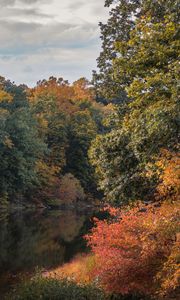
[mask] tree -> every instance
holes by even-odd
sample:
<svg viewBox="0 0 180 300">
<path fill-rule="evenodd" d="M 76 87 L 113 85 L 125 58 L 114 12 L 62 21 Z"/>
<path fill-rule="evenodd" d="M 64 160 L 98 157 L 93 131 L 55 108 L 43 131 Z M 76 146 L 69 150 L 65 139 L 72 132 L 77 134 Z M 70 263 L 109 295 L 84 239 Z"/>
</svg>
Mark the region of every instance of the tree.
<svg viewBox="0 0 180 300">
<path fill-rule="evenodd" d="M 76 109 L 74 104 L 69 99 L 72 95 L 71 89 L 67 81 L 65 81 L 61 78 L 57 79 L 51 76 L 48 81 L 44 80 L 38 83 L 37 87 L 31 90 L 29 97 L 29 101 L 33 111 L 38 123 L 38 127 L 40 136 L 44 139 L 44 141 L 48 146 L 49 151 L 43 159 L 45 164 L 51 168 L 55 170 L 55 175 L 59 175 L 66 163 L 65 151 L 68 145 L 67 134 L 68 115 L 72 113 Z"/>
<path fill-rule="evenodd" d="M 97 131 L 100 131 L 102 127 L 101 123 L 103 114 L 101 106 L 96 103 L 93 99 L 93 93 L 88 81 L 84 78 L 81 78 L 71 85 L 66 81 L 61 78 L 59 79 L 50 76 L 49 80 L 44 80 L 38 83 L 37 87 L 31 90 L 29 100 L 39 125 L 39 133 L 47 144 L 49 152 L 47 154 L 38 165 L 42 180 L 48 177 L 43 172 L 47 173 L 48 166 L 49 167 L 56 172 L 54 174 L 58 180 L 67 173 L 72 173 L 76 178 L 80 180 L 83 187 L 87 190 L 94 188 L 93 173 L 93 169 L 89 162 L 88 155 L 87 153 L 90 145 L 91 140 L 95 137 Z"/>
<path fill-rule="evenodd" d="M 159 179 L 156 172 L 152 172 L 155 167 L 155 161 L 159 157 L 161 147 L 172 151 L 177 148 L 178 140 L 179 136 L 178 132 L 179 124 L 178 117 L 179 113 L 178 92 L 178 63 L 179 45 L 178 34 L 179 26 L 176 20 L 174 12 L 168 15 L 161 16 L 162 21 L 156 21 L 155 11 L 151 16 L 149 10 L 146 15 L 139 17 L 136 21 L 136 26 L 130 33 L 128 41 L 120 41 L 116 43 L 116 49 L 119 55 L 114 61 L 112 67 L 116 81 L 123 85 L 131 101 L 119 106 L 116 111 L 114 128 L 109 134 L 97 138 L 90 152 L 91 161 L 95 167 L 100 182 L 100 186 L 104 191 L 108 198 L 113 201 L 126 201 L 140 199 L 150 199 L 152 194 L 155 190 Z M 148 176 L 151 168 L 152 176 Z"/>
<path fill-rule="evenodd" d="M 65 172 L 72 173 L 75 177 L 79 179 L 85 189 L 90 191 L 94 186 L 93 173 L 93 169 L 89 161 L 88 155 L 88 151 L 91 141 L 95 138 L 97 131 L 97 127 L 96 123 L 93 119 L 89 110 L 85 109 L 86 110 L 81 110 L 73 114 L 70 120 L 68 131 L 68 135 L 69 145 L 66 152 L 67 163 L 65 168 Z"/>
<path fill-rule="evenodd" d="M 105 101 L 102 99 L 110 99 L 111 102 L 113 98 L 117 102 L 127 101 L 127 97 L 124 88 L 126 84 L 126 78 L 124 78 L 122 73 L 121 80 L 121 84 L 114 75 L 113 66 L 113 62 L 115 58 L 122 54 L 117 51 L 115 44 L 119 41 L 126 42 L 129 40 L 130 32 L 135 28 L 136 20 L 145 15 L 151 15 L 153 23 L 154 22 L 162 21 L 165 15 L 172 14 L 175 22 L 178 20 L 178 13 L 179 1 L 165 0 L 152 1 L 146 0 L 138 1 L 140 0 L 105 0 L 105 6 L 111 8 L 109 15 L 110 16 L 106 24 L 100 23 L 101 36 L 102 44 L 102 50 L 97 60 L 97 64 L 99 72 L 93 71 L 93 81 L 95 88 L 98 101 Z"/>
<path fill-rule="evenodd" d="M 77 101 L 86 100 L 90 101 L 94 101 L 94 93 L 93 89 L 90 85 L 90 82 L 85 78 L 83 77 L 74 82 L 72 86 L 74 95 L 73 96 L 73 100 Z"/>
<path fill-rule="evenodd" d="M 21 86 L 19 87 L 13 84 L 8 81 L 4 87 L 4 90 L 0 91 L 1 98 L 0 103 L 0 116 L 1 120 L 0 131 L 0 180 L 1 184 L 0 189 L 1 198 L 6 195 L 13 199 L 18 195 L 24 195 L 27 191 L 31 190 L 38 185 L 38 178 L 36 170 L 36 164 L 38 160 L 43 154 L 46 148 L 43 142 L 39 137 L 37 128 L 37 124 L 34 118 L 31 110 L 29 106 L 24 88 Z M 9 93 L 6 92 L 7 86 Z"/>
<path fill-rule="evenodd" d="M 170 198 L 177 201 L 180 193 L 180 154 L 175 152 L 171 152 L 164 149 L 161 151 L 161 155 L 160 158 L 157 162 L 158 169 L 160 169 L 160 182 L 157 188 L 157 198 L 162 201 L 162 200 Z"/>
<path fill-rule="evenodd" d="M 85 194 L 83 189 L 80 183 L 80 181 L 71 174 L 69 173 L 68 173 L 62 177 L 60 182 L 59 191 L 59 198 L 61 199 L 62 203 L 69 204 L 76 203 L 76 201 L 85 199 Z"/>
</svg>

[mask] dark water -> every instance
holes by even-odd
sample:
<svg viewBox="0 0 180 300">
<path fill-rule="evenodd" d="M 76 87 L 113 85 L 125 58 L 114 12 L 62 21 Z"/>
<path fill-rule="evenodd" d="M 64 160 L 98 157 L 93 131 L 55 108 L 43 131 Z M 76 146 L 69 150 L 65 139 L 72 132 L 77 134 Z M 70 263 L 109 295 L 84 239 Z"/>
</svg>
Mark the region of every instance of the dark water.
<svg viewBox="0 0 180 300">
<path fill-rule="evenodd" d="M 16 280 L 20 274 L 32 272 L 37 268 L 44 269 L 54 268 L 70 260 L 78 253 L 86 250 L 86 245 L 83 236 L 92 226 L 91 217 L 96 214 L 91 211 L 78 212 L 77 210 L 71 210 L 53 211 L 43 210 L 45 211 L 27 212 L 18 211 L 10 214 L 0 213 L 0 295 L 4 294 Z"/>
</svg>

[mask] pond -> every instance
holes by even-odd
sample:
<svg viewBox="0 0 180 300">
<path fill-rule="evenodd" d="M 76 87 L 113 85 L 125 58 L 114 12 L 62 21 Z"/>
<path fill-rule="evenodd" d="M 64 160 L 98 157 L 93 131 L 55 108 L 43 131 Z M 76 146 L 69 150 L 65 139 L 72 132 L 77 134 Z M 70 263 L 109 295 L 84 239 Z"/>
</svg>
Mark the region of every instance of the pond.
<svg viewBox="0 0 180 300">
<path fill-rule="evenodd" d="M 42 269 L 48 269 L 57 267 L 70 260 L 78 253 L 86 251 L 86 244 L 83 237 L 92 226 L 92 222 L 91 217 L 95 215 L 96 213 L 90 209 L 82 211 L 74 210 L 44 210 L 27 212 L 17 211 L 9 214 L 7 213 L 0 213 L 0 294 L 1 296 L 8 291 L 13 282 L 16 282 L 18 277 L 22 274 L 34 272 L 37 268 Z"/>
</svg>

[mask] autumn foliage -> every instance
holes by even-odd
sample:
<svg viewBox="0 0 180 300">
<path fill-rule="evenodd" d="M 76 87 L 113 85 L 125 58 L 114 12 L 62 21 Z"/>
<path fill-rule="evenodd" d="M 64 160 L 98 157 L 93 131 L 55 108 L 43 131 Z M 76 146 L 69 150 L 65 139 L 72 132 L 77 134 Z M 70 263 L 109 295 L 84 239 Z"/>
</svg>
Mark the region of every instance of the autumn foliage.
<svg viewBox="0 0 180 300">
<path fill-rule="evenodd" d="M 178 254 L 178 245 L 179 241 L 178 230 L 179 204 L 169 203 L 165 203 L 158 207 L 155 205 L 144 206 L 140 204 L 135 208 L 123 210 L 118 209 L 113 211 L 112 219 L 110 222 L 106 220 L 102 221 L 95 219 L 96 227 L 93 228 L 91 233 L 86 237 L 95 257 L 95 266 L 91 274 L 106 291 L 125 295 L 139 293 L 145 295 L 158 295 L 158 297 L 172 294 L 177 289 L 179 277 Z"/>
<path fill-rule="evenodd" d="M 42 275 L 45 277 L 51 278 L 55 278 L 60 280 L 65 279 L 72 280 L 78 284 L 87 284 L 92 283 L 93 279 L 91 275 L 91 272 L 94 267 L 95 263 L 94 255 L 90 254 L 86 255 L 87 254 L 80 254 L 82 255 L 77 255 L 73 260 L 59 267 L 44 274 Z"/>
<path fill-rule="evenodd" d="M 157 188 L 157 197 L 159 201 L 155 198 L 153 203 L 146 206 L 143 202 L 138 202 L 133 206 L 126 206 L 122 208 L 116 208 L 109 206 L 103 209 L 109 212 L 110 216 L 109 220 L 101 220 L 94 218 L 95 225 L 89 234 L 85 237 L 92 251 L 87 255 L 78 256 L 70 262 L 48 274 L 48 277 L 55 277 L 60 279 L 69 278 L 79 284 L 90 283 L 94 283 L 104 289 L 107 293 L 125 295 L 141 295 L 146 299 L 149 297 L 153 299 L 178 299 L 179 295 L 180 270 L 179 263 L 180 258 L 179 251 L 180 242 L 179 225 L 180 210 L 179 195 L 179 158 L 178 154 L 164 149 L 161 152 L 161 156 L 157 163 L 159 175 L 159 184 Z"/>
<path fill-rule="evenodd" d="M 158 195 L 162 198 L 166 198 L 170 197 L 177 200 L 180 194 L 180 154 L 178 153 L 173 152 L 173 153 L 167 150 L 163 149 L 161 152 L 161 158 L 157 163 L 157 165 L 161 171 L 160 176 L 160 183 L 157 189 Z"/>
</svg>

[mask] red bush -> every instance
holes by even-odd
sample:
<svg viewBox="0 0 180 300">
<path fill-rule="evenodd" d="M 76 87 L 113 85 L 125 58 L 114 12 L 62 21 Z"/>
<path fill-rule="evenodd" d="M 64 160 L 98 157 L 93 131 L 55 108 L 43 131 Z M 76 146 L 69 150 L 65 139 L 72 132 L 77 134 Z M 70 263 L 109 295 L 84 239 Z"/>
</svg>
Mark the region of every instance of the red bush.
<svg viewBox="0 0 180 300">
<path fill-rule="evenodd" d="M 163 277 L 169 274 L 165 271 L 162 276 L 161 272 L 176 248 L 176 237 L 178 230 L 178 220 L 179 208 L 177 204 L 172 204 L 164 203 L 161 207 L 147 206 L 146 207 L 140 206 L 128 211 L 121 211 L 119 210 L 113 211 L 113 217 L 111 222 L 105 221 L 100 221 L 96 219 L 96 227 L 93 228 L 91 233 L 86 238 L 95 256 L 96 263 L 92 275 L 108 292 L 112 292 L 124 294 L 135 293 L 151 294 L 160 293 L 166 294 L 171 291 L 165 290 L 163 282 L 167 279 Z M 178 281 L 176 279 L 175 283 L 168 285 L 171 290 L 175 289 Z M 172 268 L 169 272 L 174 272 L 178 268 Z M 174 260 L 174 265 L 178 262 Z"/>
</svg>

